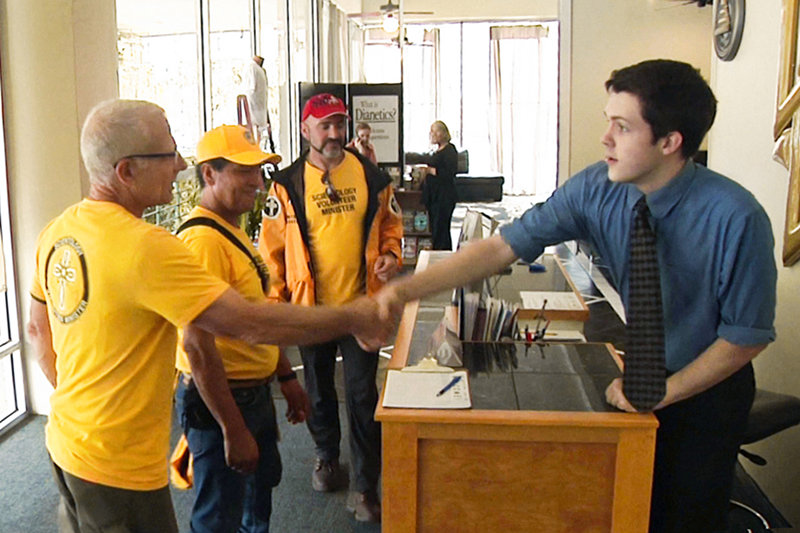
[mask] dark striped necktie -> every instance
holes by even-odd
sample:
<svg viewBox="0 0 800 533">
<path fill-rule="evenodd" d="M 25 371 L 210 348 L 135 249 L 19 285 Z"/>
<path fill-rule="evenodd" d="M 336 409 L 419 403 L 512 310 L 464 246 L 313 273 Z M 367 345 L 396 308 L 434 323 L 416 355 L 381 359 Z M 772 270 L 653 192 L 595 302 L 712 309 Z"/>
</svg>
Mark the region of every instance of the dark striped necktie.
<svg viewBox="0 0 800 533">
<path fill-rule="evenodd" d="M 649 210 L 644 195 L 634 207 L 631 236 L 629 263 L 629 304 L 626 310 L 627 322 L 626 330 L 627 334 L 623 381 L 623 392 L 630 403 L 639 411 L 650 411 L 664 397 L 666 390 L 666 371 L 664 355 L 664 327 L 659 268 L 655 234 L 649 224 Z"/>
</svg>

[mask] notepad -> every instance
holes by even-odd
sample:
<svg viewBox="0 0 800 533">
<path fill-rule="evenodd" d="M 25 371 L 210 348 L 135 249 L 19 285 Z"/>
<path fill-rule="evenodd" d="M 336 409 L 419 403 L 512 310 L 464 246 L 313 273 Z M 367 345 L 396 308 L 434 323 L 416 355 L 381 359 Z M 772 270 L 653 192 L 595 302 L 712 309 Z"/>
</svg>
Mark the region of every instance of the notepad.
<svg viewBox="0 0 800 533">
<path fill-rule="evenodd" d="M 523 303 L 523 307 L 527 309 L 539 309 L 543 307 L 545 300 L 547 301 L 546 310 L 561 310 L 580 311 L 585 308 L 577 294 L 571 291 L 520 291 L 520 296 Z"/>
<path fill-rule="evenodd" d="M 467 371 L 443 372 L 407 372 L 395 370 L 388 370 L 387 375 L 382 407 L 429 409 L 465 409 L 471 407 L 467 375 Z M 456 377 L 462 378 L 444 393 L 436 395 L 443 389 Z"/>
</svg>

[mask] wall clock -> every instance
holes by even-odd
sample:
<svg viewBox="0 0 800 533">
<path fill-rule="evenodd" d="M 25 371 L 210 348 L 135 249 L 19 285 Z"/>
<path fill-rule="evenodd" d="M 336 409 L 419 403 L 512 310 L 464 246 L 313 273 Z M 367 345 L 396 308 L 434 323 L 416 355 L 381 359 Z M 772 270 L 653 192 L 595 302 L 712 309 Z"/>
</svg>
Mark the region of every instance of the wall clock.
<svg viewBox="0 0 800 533">
<path fill-rule="evenodd" d="M 741 40 L 743 31 L 745 16 L 745 0 L 717 0 L 714 4 L 714 46 L 717 56 L 724 61 L 729 61 L 734 58 L 738 50 Z"/>
</svg>

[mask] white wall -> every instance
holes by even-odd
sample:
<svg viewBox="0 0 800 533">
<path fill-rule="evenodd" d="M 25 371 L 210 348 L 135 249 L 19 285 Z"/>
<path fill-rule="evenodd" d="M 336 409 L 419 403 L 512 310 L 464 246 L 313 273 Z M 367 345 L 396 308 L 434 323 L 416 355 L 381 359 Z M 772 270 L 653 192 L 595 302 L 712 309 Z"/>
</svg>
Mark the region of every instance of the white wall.
<svg viewBox="0 0 800 533">
<path fill-rule="evenodd" d="M 800 358 L 796 350 L 800 343 L 800 330 L 795 321 L 800 314 L 800 264 L 789 268 L 781 266 L 782 242 L 788 184 L 788 172 L 772 159 L 772 133 L 777 87 L 781 2 L 775 0 L 764 2 L 748 2 L 742 43 L 737 55 L 732 62 L 712 61 L 712 87 L 719 101 L 718 114 L 709 139 L 709 166 L 740 182 L 756 196 L 769 214 L 776 239 L 775 258 L 779 266 L 777 315 L 776 320 L 777 340 L 755 359 L 756 377 L 759 387 L 774 391 L 800 395 Z M 750 448 L 768 459 L 767 467 L 747 467 L 749 471 L 795 527 L 800 526 L 800 427 L 794 427 Z"/>
<path fill-rule="evenodd" d="M 7 157 L 16 270 L 19 289 L 22 318 L 26 323 L 37 235 L 47 222 L 67 206 L 79 200 L 88 189 L 79 154 L 80 127 L 87 112 L 98 101 L 116 96 L 116 27 L 113 2 L 105 0 L 50 0 L 46 2 L 11 1 L 1 3 L 0 23 Z M 48 412 L 50 388 L 31 356 L 32 351 L 27 344 L 23 350 L 26 378 L 31 408 L 38 413 Z"/>
<path fill-rule="evenodd" d="M 604 85 L 612 70 L 647 59 L 664 58 L 679 60 L 695 65 L 708 80 L 711 49 L 711 7 L 699 8 L 693 5 L 640 0 L 565 0 L 571 3 L 571 27 L 561 31 L 569 31 L 572 40 L 565 45 L 570 46 L 570 98 L 562 100 L 562 104 L 571 107 L 560 116 L 570 118 L 569 168 L 561 168 L 560 181 L 603 157 L 599 139 L 606 125 L 602 113 L 606 100 Z"/>
</svg>

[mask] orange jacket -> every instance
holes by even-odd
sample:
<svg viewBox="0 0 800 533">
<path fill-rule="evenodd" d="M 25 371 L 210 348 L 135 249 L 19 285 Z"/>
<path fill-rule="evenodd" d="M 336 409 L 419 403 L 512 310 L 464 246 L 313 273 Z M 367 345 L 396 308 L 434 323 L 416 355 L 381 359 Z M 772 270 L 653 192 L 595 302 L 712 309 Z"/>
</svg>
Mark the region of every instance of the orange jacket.
<svg viewBox="0 0 800 533">
<path fill-rule="evenodd" d="M 275 174 L 269 197 L 264 210 L 258 248 L 268 267 L 270 275 L 270 289 L 269 296 L 287 302 L 311 306 L 316 304 L 315 294 L 314 267 L 308 244 L 308 227 L 305 213 L 304 180 L 305 156 L 302 156 L 289 167 Z M 365 253 L 367 294 L 374 294 L 383 284 L 374 273 L 374 264 L 379 256 L 386 253 L 392 253 L 401 265 L 403 231 L 401 210 L 394 196 L 390 178 L 364 157 L 351 150 L 363 165 L 368 189 L 368 201 L 365 219 Z"/>
</svg>

